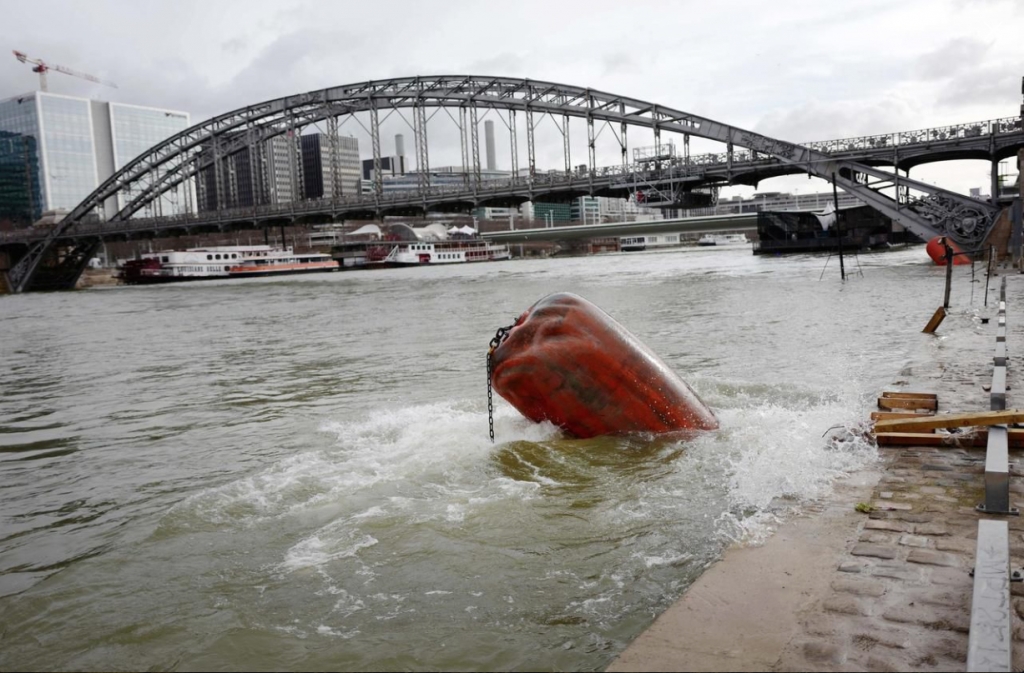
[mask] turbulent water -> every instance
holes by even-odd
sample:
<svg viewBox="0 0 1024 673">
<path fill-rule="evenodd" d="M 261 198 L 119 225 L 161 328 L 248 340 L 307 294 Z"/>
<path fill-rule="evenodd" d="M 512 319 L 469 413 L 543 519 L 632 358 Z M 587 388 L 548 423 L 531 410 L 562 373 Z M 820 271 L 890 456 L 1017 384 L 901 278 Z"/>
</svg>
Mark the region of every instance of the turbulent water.
<svg viewBox="0 0 1024 673">
<path fill-rule="evenodd" d="M 735 539 L 757 542 L 785 512 L 826 494 L 836 478 L 875 459 L 873 448 L 853 441 L 832 449 L 822 435 L 832 426 L 862 422 L 877 395 L 933 338 L 919 331 L 942 297 L 942 275 L 918 248 L 846 259 L 856 275 L 842 284 L 837 262 L 820 257 L 754 258 L 747 249 L 709 249 L 330 274 L 292 279 L 219 281 L 0 298 L 0 669 L 592 670 L 602 668 Z M 569 440 L 552 426 L 530 424 L 500 398 L 495 403 L 495 444 L 488 440 L 484 355 L 490 337 L 536 300 L 553 291 L 574 291 L 606 310 L 679 372 L 720 417 L 722 429 L 689 442 L 645 437 Z"/>
</svg>

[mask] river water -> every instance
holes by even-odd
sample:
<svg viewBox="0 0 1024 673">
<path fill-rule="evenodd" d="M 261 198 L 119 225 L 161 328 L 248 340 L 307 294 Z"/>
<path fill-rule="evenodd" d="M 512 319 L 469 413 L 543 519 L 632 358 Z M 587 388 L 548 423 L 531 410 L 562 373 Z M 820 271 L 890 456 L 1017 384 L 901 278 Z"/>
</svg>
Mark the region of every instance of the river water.
<svg viewBox="0 0 1024 673">
<path fill-rule="evenodd" d="M 942 275 L 920 247 L 846 259 L 856 275 L 842 284 L 837 261 L 816 257 L 753 257 L 748 249 L 708 249 L 343 273 L 269 280 L 236 280 L 0 297 L 0 669 L 353 670 L 591 670 L 603 668 L 707 567 L 733 539 L 755 544 L 780 518 L 827 493 L 834 480 L 877 459 L 874 449 L 859 441 L 832 445 L 822 437 L 830 427 L 864 421 L 878 393 L 936 342 L 919 331 L 942 298 Z M 539 298 L 553 291 L 574 291 L 606 310 L 676 369 L 720 417 L 722 429 L 690 441 L 639 437 L 569 440 L 551 426 L 530 424 L 500 398 L 495 404 L 495 444 L 488 440 L 484 353 L 491 336 Z"/>
</svg>

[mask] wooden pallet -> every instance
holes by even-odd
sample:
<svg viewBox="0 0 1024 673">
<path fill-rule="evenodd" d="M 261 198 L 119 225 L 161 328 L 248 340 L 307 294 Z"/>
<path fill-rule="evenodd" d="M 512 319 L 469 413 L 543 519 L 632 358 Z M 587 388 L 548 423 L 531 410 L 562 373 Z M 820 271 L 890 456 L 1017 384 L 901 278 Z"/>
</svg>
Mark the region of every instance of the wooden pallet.
<svg viewBox="0 0 1024 673">
<path fill-rule="evenodd" d="M 885 391 L 877 402 L 880 409 L 891 411 L 896 410 L 919 410 L 936 411 L 938 406 L 937 395 L 930 393 L 906 392 L 897 392 Z"/>
</svg>

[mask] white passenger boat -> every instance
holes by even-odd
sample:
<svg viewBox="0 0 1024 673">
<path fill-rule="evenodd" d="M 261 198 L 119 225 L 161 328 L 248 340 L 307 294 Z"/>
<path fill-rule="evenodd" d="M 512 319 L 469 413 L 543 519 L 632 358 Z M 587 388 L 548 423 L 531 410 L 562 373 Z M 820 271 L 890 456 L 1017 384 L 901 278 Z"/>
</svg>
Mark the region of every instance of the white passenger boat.
<svg viewBox="0 0 1024 673">
<path fill-rule="evenodd" d="M 683 244 L 680 234 L 661 234 L 659 235 L 647 235 L 620 237 L 619 242 L 619 249 L 624 252 L 635 251 L 645 251 L 651 249 L 677 247 Z"/>
<path fill-rule="evenodd" d="M 510 259 L 511 255 L 507 246 L 495 244 L 477 239 L 468 240 L 460 240 L 403 242 L 397 243 L 386 243 L 382 246 L 391 248 L 384 257 L 376 261 L 384 265 L 395 265 L 399 266 L 432 264 L 457 264 L 475 262 L 497 261 Z"/>
<path fill-rule="evenodd" d="M 698 240 L 698 246 L 728 246 L 745 245 L 750 243 L 745 234 L 706 234 Z"/>
<path fill-rule="evenodd" d="M 283 249 L 261 245 L 257 246 L 218 246 L 164 251 L 143 254 L 140 259 L 127 261 L 121 268 L 120 279 L 126 284 L 153 284 L 219 278 L 268 276 L 303 273 L 337 271 L 340 265 L 328 255 L 317 253 L 294 253 L 291 247 Z"/>
</svg>

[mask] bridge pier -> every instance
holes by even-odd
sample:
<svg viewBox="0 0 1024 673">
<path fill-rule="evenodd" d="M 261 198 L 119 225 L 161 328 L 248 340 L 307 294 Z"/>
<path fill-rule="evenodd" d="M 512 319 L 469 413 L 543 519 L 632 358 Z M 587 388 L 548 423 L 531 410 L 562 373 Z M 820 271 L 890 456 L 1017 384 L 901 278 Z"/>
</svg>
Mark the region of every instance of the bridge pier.
<svg viewBox="0 0 1024 673">
<path fill-rule="evenodd" d="M 993 206 L 998 206 L 998 194 L 999 190 L 998 173 L 999 159 L 991 159 L 991 170 L 990 201 Z"/>
</svg>

